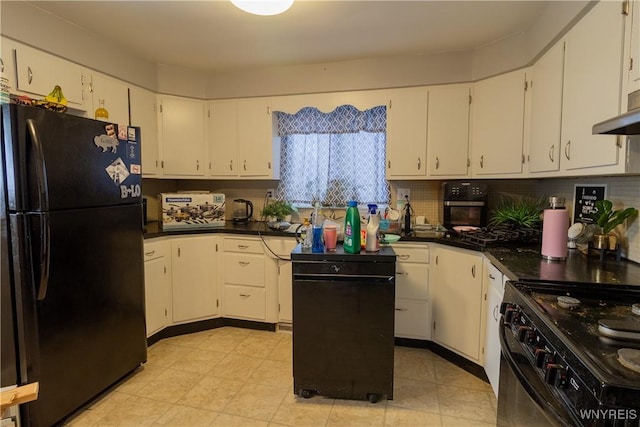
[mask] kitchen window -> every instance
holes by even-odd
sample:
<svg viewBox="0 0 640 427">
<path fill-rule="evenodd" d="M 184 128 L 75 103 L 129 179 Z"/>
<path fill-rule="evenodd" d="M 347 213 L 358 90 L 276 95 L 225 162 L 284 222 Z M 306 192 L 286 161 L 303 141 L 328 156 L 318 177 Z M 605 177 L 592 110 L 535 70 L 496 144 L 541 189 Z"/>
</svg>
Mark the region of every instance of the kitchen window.
<svg viewBox="0 0 640 427">
<path fill-rule="evenodd" d="M 278 133 L 281 138 L 281 179 L 275 195 L 276 199 L 283 199 L 299 206 L 310 206 L 318 200 L 323 206 L 342 207 L 350 200 L 356 200 L 360 204 L 375 203 L 383 206 L 389 203 L 390 196 L 389 187 L 385 177 L 386 129 L 386 106 L 379 106 L 363 111 L 349 105 L 343 105 L 328 113 L 324 113 L 313 107 L 305 107 L 295 114 L 276 112 Z"/>
</svg>

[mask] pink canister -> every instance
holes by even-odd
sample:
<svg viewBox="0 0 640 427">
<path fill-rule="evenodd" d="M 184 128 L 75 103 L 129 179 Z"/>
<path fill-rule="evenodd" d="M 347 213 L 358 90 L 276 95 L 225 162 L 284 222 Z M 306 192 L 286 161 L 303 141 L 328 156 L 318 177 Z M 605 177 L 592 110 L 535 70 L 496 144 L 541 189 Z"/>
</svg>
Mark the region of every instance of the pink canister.
<svg viewBox="0 0 640 427">
<path fill-rule="evenodd" d="M 567 255 L 568 230 L 569 226 L 569 214 L 565 207 L 565 198 L 553 196 L 549 198 L 549 208 L 544 210 L 543 219 L 542 247 L 541 252 L 542 257 L 548 260 L 554 260 L 558 261 L 566 259 Z"/>
</svg>

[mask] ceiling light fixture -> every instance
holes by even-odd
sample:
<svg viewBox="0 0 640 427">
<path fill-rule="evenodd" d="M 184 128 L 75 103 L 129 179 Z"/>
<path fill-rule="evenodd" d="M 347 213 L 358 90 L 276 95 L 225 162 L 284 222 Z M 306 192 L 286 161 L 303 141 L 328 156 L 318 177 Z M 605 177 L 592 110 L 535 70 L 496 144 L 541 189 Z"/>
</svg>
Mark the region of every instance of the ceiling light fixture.
<svg viewBox="0 0 640 427">
<path fill-rule="evenodd" d="M 284 12 L 292 6 L 294 0 L 230 0 L 235 6 L 244 11 L 252 14 L 266 16 L 279 14 Z"/>
</svg>

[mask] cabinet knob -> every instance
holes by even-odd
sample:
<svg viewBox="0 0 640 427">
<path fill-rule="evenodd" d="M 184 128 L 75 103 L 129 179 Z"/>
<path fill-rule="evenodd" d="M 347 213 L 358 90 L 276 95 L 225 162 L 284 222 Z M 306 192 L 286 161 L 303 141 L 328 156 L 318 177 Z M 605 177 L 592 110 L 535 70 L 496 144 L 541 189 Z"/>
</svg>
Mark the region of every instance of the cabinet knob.
<svg viewBox="0 0 640 427">
<path fill-rule="evenodd" d="M 401 254 L 397 256 L 399 259 L 404 260 L 408 260 L 410 257 L 410 255 L 406 254 Z"/>
<path fill-rule="evenodd" d="M 153 256 L 155 254 L 155 250 L 153 250 L 149 252 L 145 252 L 145 256 Z"/>
<path fill-rule="evenodd" d="M 571 140 L 568 140 L 565 146 L 565 151 L 564 149 L 565 156 L 567 160 L 570 160 L 570 150 Z"/>
<path fill-rule="evenodd" d="M 498 305 L 495 305 L 493 311 L 493 317 L 495 321 L 498 321 L 499 319 L 499 309 Z"/>
<path fill-rule="evenodd" d="M 248 298 L 252 295 L 248 294 L 240 293 L 239 296 L 244 299 Z"/>
<path fill-rule="evenodd" d="M 239 265 L 245 267 L 243 266 L 247 266 L 251 263 L 250 262 L 244 261 L 238 261 Z"/>
<path fill-rule="evenodd" d="M 484 158 L 484 157 L 482 154 L 480 157 L 480 167 L 483 168 Z"/>
<path fill-rule="evenodd" d="M 554 162 L 554 150 L 555 144 L 552 144 L 549 151 L 549 157 L 551 162 Z"/>
<path fill-rule="evenodd" d="M 244 160 L 243 163 L 243 167 L 244 171 L 248 170 L 246 168 L 246 160 Z"/>
<path fill-rule="evenodd" d="M 417 169 L 420 170 L 421 168 L 421 159 L 422 158 L 418 157 L 417 162 Z"/>
<path fill-rule="evenodd" d="M 435 166 L 436 167 L 434 168 L 439 169 L 439 159 L 436 155 Z"/>
<path fill-rule="evenodd" d="M 233 169 L 233 160 L 230 160 L 230 162 L 229 167 L 232 172 Z"/>
<path fill-rule="evenodd" d="M 476 278 L 476 267 L 475 263 L 472 267 L 471 271 L 472 277 Z"/>
<path fill-rule="evenodd" d="M 27 70 L 28 84 L 31 84 L 32 82 L 33 77 L 33 73 L 30 67 L 27 67 Z"/>
<path fill-rule="evenodd" d="M 240 244 L 236 246 L 240 249 L 244 249 L 242 250 L 249 248 L 249 245 L 243 245 L 245 244 L 241 245 Z"/>
<path fill-rule="evenodd" d="M 395 308 L 395 311 L 405 312 L 409 310 L 406 308 Z"/>
<path fill-rule="evenodd" d="M 4 63 L 1 57 L 0 59 L 0 72 L 4 72 Z"/>
</svg>

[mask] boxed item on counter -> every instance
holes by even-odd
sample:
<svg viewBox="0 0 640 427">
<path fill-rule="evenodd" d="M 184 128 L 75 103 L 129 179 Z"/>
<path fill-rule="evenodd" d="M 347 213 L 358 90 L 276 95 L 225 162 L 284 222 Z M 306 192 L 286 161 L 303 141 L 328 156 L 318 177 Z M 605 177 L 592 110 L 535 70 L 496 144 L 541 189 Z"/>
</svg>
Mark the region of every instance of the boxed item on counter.
<svg viewBox="0 0 640 427">
<path fill-rule="evenodd" d="M 163 193 L 159 194 L 160 216 L 163 230 L 174 230 L 204 228 L 210 228 L 224 226 L 225 222 L 225 195 L 220 193 L 197 192 L 199 193 Z"/>
</svg>

